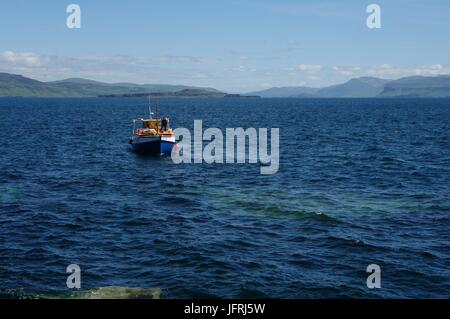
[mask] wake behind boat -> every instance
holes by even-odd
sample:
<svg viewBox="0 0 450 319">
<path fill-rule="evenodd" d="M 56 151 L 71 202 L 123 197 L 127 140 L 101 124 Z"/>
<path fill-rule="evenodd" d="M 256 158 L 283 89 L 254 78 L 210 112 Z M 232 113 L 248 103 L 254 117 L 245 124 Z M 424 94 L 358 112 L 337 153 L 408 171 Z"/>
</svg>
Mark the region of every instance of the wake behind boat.
<svg viewBox="0 0 450 319">
<path fill-rule="evenodd" d="M 147 155 L 163 156 L 170 155 L 173 148 L 176 144 L 174 132 L 169 126 L 169 117 L 158 118 L 158 105 L 156 99 L 156 117 L 154 120 L 151 108 L 151 100 L 149 97 L 149 119 L 134 119 L 133 122 L 132 136 L 129 142 L 131 150 L 137 153 Z"/>
</svg>

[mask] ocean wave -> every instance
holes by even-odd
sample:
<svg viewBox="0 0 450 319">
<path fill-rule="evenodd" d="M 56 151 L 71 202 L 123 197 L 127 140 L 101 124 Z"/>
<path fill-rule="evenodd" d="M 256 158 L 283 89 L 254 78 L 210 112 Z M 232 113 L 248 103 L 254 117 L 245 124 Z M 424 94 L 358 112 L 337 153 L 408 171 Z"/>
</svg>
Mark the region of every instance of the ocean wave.
<svg viewBox="0 0 450 319">
<path fill-rule="evenodd" d="M 244 209 L 245 211 L 262 214 L 272 217 L 281 218 L 299 218 L 315 220 L 320 221 L 335 222 L 339 222 L 341 221 L 337 218 L 329 215 L 322 212 L 309 211 L 303 210 L 297 210 L 283 207 L 275 204 L 271 205 L 260 203 L 262 202 L 251 201 L 235 200 L 234 203 L 237 207 Z"/>
</svg>

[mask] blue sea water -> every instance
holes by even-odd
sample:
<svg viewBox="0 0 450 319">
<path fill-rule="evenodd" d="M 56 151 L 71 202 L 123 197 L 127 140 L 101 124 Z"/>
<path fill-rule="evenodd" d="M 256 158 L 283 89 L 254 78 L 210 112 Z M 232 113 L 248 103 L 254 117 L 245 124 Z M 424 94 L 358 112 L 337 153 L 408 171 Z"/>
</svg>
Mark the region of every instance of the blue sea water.
<svg viewBox="0 0 450 319">
<path fill-rule="evenodd" d="M 192 128 L 194 119 L 202 119 L 204 127 L 280 127 L 280 171 L 273 175 L 261 175 L 257 164 L 234 165 L 175 164 L 168 158 L 143 157 L 127 151 L 132 118 L 146 115 L 146 100 L 137 98 L 55 99 L 2 98 L 0 104 L 0 296 L 68 296 L 72 293 L 66 286 L 66 266 L 74 263 L 80 265 L 82 291 L 111 286 L 160 289 L 163 298 L 208 297 L 337 298 L 449 298 L 450 291 L 450 99 L 206 99 L 160 100 L 160 113 L 170 116 L 172 126 Z M 366 266 L 377 263 L 381 268 L 381 289 L 367 289 Z"/>
</svg>

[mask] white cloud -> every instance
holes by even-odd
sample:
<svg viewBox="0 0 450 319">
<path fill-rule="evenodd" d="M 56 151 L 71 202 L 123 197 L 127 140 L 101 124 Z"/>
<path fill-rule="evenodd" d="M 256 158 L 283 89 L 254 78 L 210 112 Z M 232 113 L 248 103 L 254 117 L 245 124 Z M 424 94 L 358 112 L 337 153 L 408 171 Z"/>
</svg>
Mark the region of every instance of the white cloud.
<svg viewBox="0 0 450 319">
<path fill-rule="evenodd" d="M 8 64 L 17 66 L 32 67 L 37 67 L 41 65 L 40 57 L 33 53 L 16 53 L 12 51 L 6 51 L 0 54 L 0 63 L 3 64 Z"/>
<path fill-rule="evenodd" d="M 312 64 L 299 64 L 298 66 L 285 68 L 282 70 L 286 72 L 285 74 L 291 76 L 291 77 L 304 76 L 310 79 L 311 80 L 316 80 L 320 78 L 319 75 L 324 68 L 322 65 Z"/>
<path fill-rule="evenodd" d="M 240 65 L 236 66 L 233 66 L 224 68 L 224 71 L 227 72 L 240 72 L 249 71 L 249 70 L 246 66 Z"/>
<path fill-rule="evenodd" d="M 323 67 L 321 65 L 317 65 L 311 64 L 310 65 L 306 64 L 301 64 L 297 66 L 297 69 L 301 71 L 304 71 L 308 73 L 317 73 L 321 71 Z"/>
<path fill-rule="evenodd" d="M 408 67 L 400 67 L 394 66 L 387 64 L 383 64 L 377 66 L 369 67 L 365 72 L 369 75 L 380 77 L 389 78 L 399 78 L 401 77 L 418 75 L 425 76 L 433 76 L 445 74 L 450 74 L 450 66 L 448 65 L 445 66 L 440 64 L 425 65 Z"/>
<path fill-rule="evenodd" d="M 287 75 L 292 78 L 296 78 L 301 77 L 308 80 L 312 81 L 316 81 L 320 80 L 321 76 L 320 78 L 321 73 L 324 69 L 325 68 L 321 65 L 313 64 L 300 64 L 294 67 L 284 68 L 283 71 L 287 72 L 283 74 Z"/>
<path fill-rule="evenodd" d="M 184 56 L 170 56 L 136 57 L 124 55 L 106 55 L 73 57 L 50 55 L 40 55 L 33 53 L 15 53 L 11 51 L 0 52 L 0 72 L 5 72 L 19 74 L 35 79 L 43 81 L 49 81 L 72 77 L 80 77 L 109 82 L 126 82 L 147 83 L 154 82 L 178 84 L 191 81 L 192 85 L 203 84 L 194 82 L 206 78 L 205 67 L 200 67 L 202 59 L 198 57 Z M 166 62 L 184 62 L 183 68 L 178 67 Z"/>
<path fill-rule="evenodd" d="M 195 79 L 204 79 L 209 77 L 205 74 L 203 73 L 199 73 L 197 74 L 193 74 L 191 77 Z"/>
<path fill-rule="evenodd" d="M 358 73 L 361 69 L 360 67 L 354 66 L 333 66 L 333 68 L 332 68 L 337 75 L 344 76 L 353 76 Z"/>
<path fill-rule="evenodd" d="M 343 78 L 348 79 L 354 77 L 371 76 L 389 79 L 395 79 L 408 76 L 420 75 L 425 76 L 434 76 L 444 74 L 450 74 L 450 65 L 437 64 L 417 66 L 396 66 L 389 64 L 379 64 L 381 65 L 365 66 L 333 66 L 332 69 L 334 75 L 341 79 Z"/>
<path fill-rule="evenodd" d="M 307 78 L 306 79 L 310 80 L 311 81 L 316 81 L 320 80 L 320 77 L 316 75 L 309 75 L 305 77 Z"/>
</svg>

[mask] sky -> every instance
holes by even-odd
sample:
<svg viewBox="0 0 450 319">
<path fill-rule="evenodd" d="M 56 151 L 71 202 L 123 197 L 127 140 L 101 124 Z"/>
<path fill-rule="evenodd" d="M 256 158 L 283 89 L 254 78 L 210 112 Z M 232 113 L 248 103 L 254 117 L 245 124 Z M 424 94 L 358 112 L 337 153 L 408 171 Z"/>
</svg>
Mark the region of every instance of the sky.
<svg viewBox="0 0 450 319">
<path fill-rule="evenodd" d="M 450 0 L 323 0 L 319 1 L 285 0 L 129 0 L 125 1 L 101 0 L 1 0 L 0 5 L 0 72 L 20 74 L 43 81 L 58 80 L 73 77 L 80 77 L 107 82 L 162 83 L 212 87 L 229 92 L 238 93 L 255 91 L 277 86 L 303 86 L 320 87 L 344 82 L 354 77 L 367 76 L 394 79 L 405 76 L 450 74 Z M 66 24 L 67 6 L 73 2 L 81 7 L 81 29 L 69 29 Z M 367 16 L 366 8 L 373 2 L 381 7 L 381 29 L 369 29 L 366 24 Z"/>
</svg>

